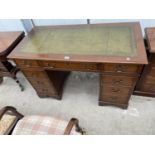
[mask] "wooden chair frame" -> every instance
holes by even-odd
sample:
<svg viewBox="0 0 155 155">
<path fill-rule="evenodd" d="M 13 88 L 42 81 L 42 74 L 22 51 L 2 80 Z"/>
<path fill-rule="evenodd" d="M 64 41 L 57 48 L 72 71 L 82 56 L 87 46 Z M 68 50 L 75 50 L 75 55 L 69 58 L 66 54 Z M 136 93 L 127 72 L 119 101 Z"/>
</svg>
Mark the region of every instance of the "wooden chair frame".
<svg viewBox="0 0 155 155">
<path fill-rule="evenodd" d="M 23 115 L 16 110 L 17 109 L 11 106 L 7 106 L 3 108 L 0 110 L 0 121 L 5 114 L 9 114 L 17 117 L 16 118 L 15 120 L 9 128 L 5 133 L 5 135 L 10 135 L 12 132 L 18 121 L 24 117 L 24 115 Z M 78 119 L 75 118 L 71 118 L 65 130 L 64 135 L 68 135 L 70 134 L 73 127 L 75 126 L 75 129 L 76 131 L 82 133 L 80 134 L 85 134 L 84 130 L 79 126 L 79 122 Z"/>
</svg>

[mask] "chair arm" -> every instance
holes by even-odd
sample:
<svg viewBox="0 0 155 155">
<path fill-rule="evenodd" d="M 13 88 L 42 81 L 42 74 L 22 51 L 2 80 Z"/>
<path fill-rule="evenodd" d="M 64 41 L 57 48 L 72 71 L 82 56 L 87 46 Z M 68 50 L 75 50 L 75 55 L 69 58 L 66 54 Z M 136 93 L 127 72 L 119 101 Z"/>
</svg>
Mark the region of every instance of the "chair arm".
<svg viewBox="0 0 155 155">
<path fill-rule="evenodd" d="M 74 118 L 71 118 L 65 130 L 64 135 L 69 135 L 70 134 L 72 129 L 74 126 L 75 124 L 75 127 L 76 131 L 81 133 L 82 135 L 83 133 L 83 129 L 79 126 L 79 122 L 78 119 Z"/>
<path fill-rule="evenodd" d="M 13 115 L 15 115 L 18 119 L 22 119 L 20 118 L 25 117 L 23 115 L 18 112 L 15 108 L 10 106 L 7 106 L 5 107 L 0 110 L 0 121 L 1 119 L 2 118 L 5 113 L 6 115 L 6 112 L 11 111 Z"/>
</svg>

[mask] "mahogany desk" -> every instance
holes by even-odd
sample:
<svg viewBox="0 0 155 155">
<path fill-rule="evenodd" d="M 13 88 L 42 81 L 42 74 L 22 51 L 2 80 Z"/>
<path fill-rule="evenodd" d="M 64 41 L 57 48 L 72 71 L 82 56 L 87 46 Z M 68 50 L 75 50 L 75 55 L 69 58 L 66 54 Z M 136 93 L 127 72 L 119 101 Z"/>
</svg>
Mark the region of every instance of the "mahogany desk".
<svg viewBox="0 0 155 155">
<path fill-rule="evenodd" d="M 19 70 L 16 66 L 12 65 L 13 64 L 9 62 L 7 58 L 8 55 L 15 47 L 23 38 L 24 36 L 24 32 L 0 32 L 0 84 L 3 80 L 3 77 L 6 76 L 11 77 L 17 82 L 21 89 L 22 91 L 23 89 L 23 88 L 21 84 L 18 79 L 17 80 L 16 74 Z"/>
<path fill-rule="evenodd" d="M 149 64 L 148 65 L 144 65 L 143 70 L 143 71 L 139 80 L 137 83 L 134 93 L 136 95 L 155 97 L 155 26 L 153 29 L 153 27 L 151 28 L 146 28 L 145 31 L 146 37 L 145 39 L 146 43 L 146 47 L 148 55 Z"/>
<path fill-rule="evenodd" d="M 141 66 L 148 63 L 141 30 L 139 23 L 116 23 L 114 24 L 103 24 L 81 25 L 37 27 L 30 32 L 14 50 L 9 56 L 9 58 L 14 60 L 32 85 L 40 97 L 53 97 L 61 99 L 62 90 L 65 79 L 70 71 L 74 71 L 95 72 L 100 73 L 100 84 L 99 105 L 114 105 L 123 108 L 127 108 L 129 100 L 141 71 L 142 67 Z"/>
</svg>

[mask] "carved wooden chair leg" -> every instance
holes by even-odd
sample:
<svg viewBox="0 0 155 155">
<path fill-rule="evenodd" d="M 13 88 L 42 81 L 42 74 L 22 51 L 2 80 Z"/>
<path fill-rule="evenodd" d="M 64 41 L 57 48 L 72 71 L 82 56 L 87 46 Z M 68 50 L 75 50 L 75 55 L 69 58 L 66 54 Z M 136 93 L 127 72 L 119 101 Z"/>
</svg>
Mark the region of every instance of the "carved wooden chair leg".
<svg viewBox="0 0 155 155">
<path fill-rule="evenodd" d="M 23 86 L 19 81 L 16 76 L 14 77 L 13 78 L 19 86 L 22 92 L 23 90 L 24 92 L 24 87 Z"/>
<path fill-rule="evenodd" d="M 75 130 L 83 135 L 87 134 L 86 133 L 86 131 L 82 128 L 79 126 L 79 122 L 78 119 L 74 118 L 72 118 L 69 122 L 65 130 L 64 135 L 69 135 L 70 134 L 73 127 L 75 126 Z"/>
<path fill-rule="evenodd" d="M 19 69 L 15 67 L 11 74 L 13 79 L 14 79 L 19 86 L 22 92 L 23 90 L 24 92 L 24 87 L 23 86 L 17 78 L 16 75 L 19 70 Z"/>
<path fill-rule="evenodd" d="M 0 85 L 3 81 L 3 77 L 0 77 Z"/>
</svg>

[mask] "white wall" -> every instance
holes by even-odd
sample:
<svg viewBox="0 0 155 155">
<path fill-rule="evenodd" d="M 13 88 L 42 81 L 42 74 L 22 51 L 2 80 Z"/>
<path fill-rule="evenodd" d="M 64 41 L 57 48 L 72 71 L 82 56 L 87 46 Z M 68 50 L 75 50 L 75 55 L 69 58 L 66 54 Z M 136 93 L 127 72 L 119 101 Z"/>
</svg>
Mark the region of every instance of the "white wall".
<svg viewBox="0 0 155 155">
<path fill-rule="evenodd" d="M 25 31 L 25 30 L 22 23 L 20 19 L 0 19 L 0 31 Z"/>
<path fill-rule="evenodd" d="M 72 24 L 70 25 L 81 24 L 87 24 L 87 20 L 85 19 L 33 19 L 33 21 L 36 26 L 49 25 L 69 25 Z"/>
<path fill-rule="evenodd" d="M 153 27 L 154 26 L 155 28 L 155 19 L 133 19 L 135 20 L 131 19 L 91 19 L 90 22 L 91 24 L 96 23 L 107 23 L 122 22 L 129 22 L 136 21 L 140 22 L 142 31 L 143 31 L 143 35 L 144 33 L 144 29 L 147 27 Z"/>
</svg>

